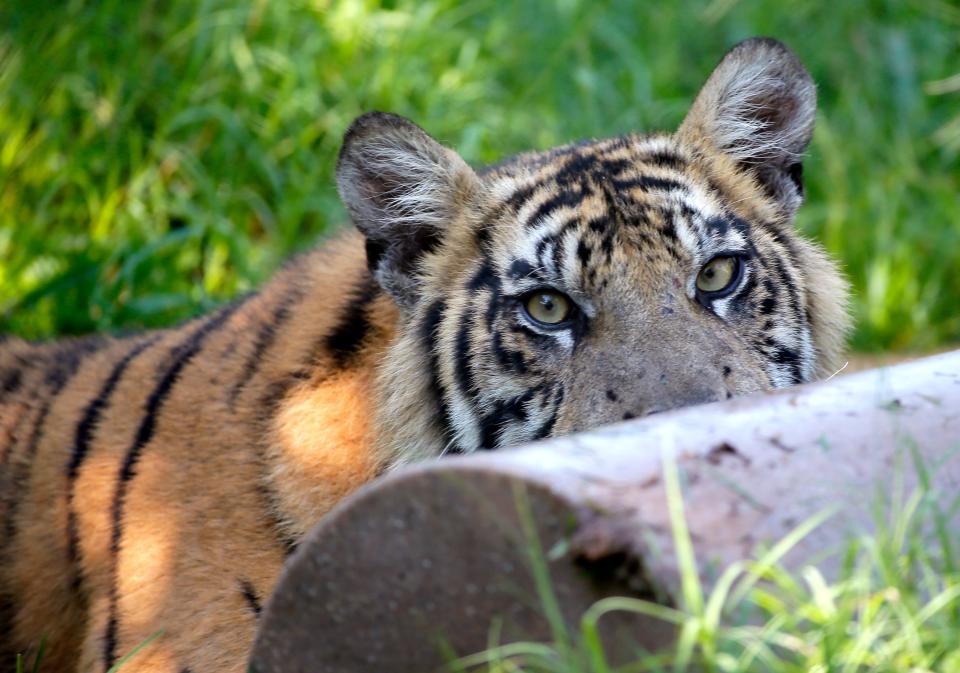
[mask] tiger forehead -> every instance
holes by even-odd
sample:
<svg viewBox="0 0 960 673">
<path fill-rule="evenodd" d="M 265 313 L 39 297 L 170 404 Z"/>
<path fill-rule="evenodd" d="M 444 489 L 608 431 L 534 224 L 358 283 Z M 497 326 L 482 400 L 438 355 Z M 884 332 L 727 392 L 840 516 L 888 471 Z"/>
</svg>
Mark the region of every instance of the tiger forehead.
<svg viewBox="0 0 960 673">
<path fill-rule="evenodd" d="M 525 261 L 513 269 L 531 269 L 539 278 L 561 283 L 578 280 L 569 262 L 578 261 L 581 268 L 608 266 L 640 256 L 647 262 L 675 262 L 681 265 L 702 262 L 705 256 L 724 248 L 746 253 L 751 246 L 745 221 L 726 208 L 721 188 L 704 175 L 684 149 L 667 137 L 622 136 L 614 139 L 577 144 L 542 153 L 521 155 L 494 169 L 487 179 L 495 201 L 486 225 L 497 232 L 495 246 L 502 269 L 509 268 L 514 260 Z"/>
<path fill-rule="evenodd" d="M 603 176 L 619 173 L 629 168 L 644 164 L 654 167 L 682 169 L 689 165 L 691 157 L 668 136 L 645 136 L 630 134 L 607 139 L 582 141 L 539 152 L 527 152 L 516 155 L 485 169 L 482 173 L 494 186 L 521 183 L 528 188 L 546 184 L 567 185 L 589 178 L 599 179 Z M 518 195 L 505 194 L 506 199 Z"/>
<path fill-rule="evenodd" d="M 592 141 L 565 146 L 545 152 L 522 154 L 490 169 L 484 174 L 491 205 L 487 222 L 503 217 L 527 227 L 535 227 L 546 222 L 553 215 L 574 209 L 583 220 L 617 216 L 624 219 L 645 220 L 650 213 L 672 209 L 709 218 L 723 214 L 726 188 L 703 170 L 684 149 L 667 136 L 642 136 L 628 135 L 600 141 Z"/>
</svg>

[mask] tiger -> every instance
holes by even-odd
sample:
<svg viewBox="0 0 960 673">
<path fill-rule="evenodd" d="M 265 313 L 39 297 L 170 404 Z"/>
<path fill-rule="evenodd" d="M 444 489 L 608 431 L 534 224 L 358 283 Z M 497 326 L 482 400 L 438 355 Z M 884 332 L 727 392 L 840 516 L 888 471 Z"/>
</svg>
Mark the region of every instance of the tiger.
<svg viewBox="0 0 960 673">
<path fill-rule="evenodd" d="M 803 199 L 802 160 L 813 130 L 817 96 L 812 78 L 794 54 L 776 39 L 752 38 L 733 47 L 710 75 L 675 133 L 631 134 L 526 152 L 477 170 L 406 118 L 378 111 L 362 115 L 346 130 L 336 167 L 337 188 L 354 226 L 290 261 L 262 289 L 175 328 L 34 344 L 8 335 L 0 346 L 0 585 L 3 663 L 12 666 L 14 652 L 32 653 L 46 639 L 45 670 L 104 673 L 135 651 L 122 670 L 156 673 L 232 673 L 244 670 L 261 610 L 285 561 L 310 528 L 347 495 L 384 473 L 413 462 L 505 447 L 661 412 L 814 381 L 837 370 L 849 328 L 847 283 L 829 255 L 797 231 L 793 220 Z"/>
</svg>

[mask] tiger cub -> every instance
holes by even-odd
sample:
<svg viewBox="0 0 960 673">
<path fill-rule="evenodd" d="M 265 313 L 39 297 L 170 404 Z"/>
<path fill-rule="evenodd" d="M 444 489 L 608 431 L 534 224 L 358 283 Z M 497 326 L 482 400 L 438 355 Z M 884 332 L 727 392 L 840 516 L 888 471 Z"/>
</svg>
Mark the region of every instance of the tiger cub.
<svg viewBox="0 0 960 673">
<path fill-rule="evenodd" d="M 814 125 L 815 85 L 794 54 L 773 39 L 752 39 L 733 47 L 711 75 L 676 134 L 619 136 L 520 155 L 478 171 L 405 118 L 377 112 L 358 117 L 345 135 L 337 167 L 338 189 L 357 229 L 291 262 L 261 291 L 176 328 L 121 338 L 99 337 L 37 345 L 8 337 L 0 347 L 0 588 L 3 664 L 47 638 L 46 671 L 103 672 L 158 631 L 124 670 L 164 673 L 243 672 L 258 616 L 288 553 L 338 500 L 384 471 L 407 462 L 497 448 L 670 409 L 815 380 L 836 368 L 848 325 L 845 282 L 826 255 L 792 228 L 802 198 L 801 159 Z"/>
</svg>

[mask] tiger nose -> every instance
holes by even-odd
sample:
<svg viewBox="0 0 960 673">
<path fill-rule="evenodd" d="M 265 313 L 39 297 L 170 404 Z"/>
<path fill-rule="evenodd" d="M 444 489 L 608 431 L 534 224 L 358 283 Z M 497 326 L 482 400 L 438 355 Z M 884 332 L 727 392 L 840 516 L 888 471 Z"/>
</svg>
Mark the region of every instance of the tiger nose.
<svg viewBox="0 0 960 673">
<path fill-rule="evenodd" d="M 683 396 L 660 397 L 654 400 L 644 401 L 634 405 L 622 413 L 621 420 L 626 420 L 660 413 L 678 408 L 714 402 L 725 398 L 726 394 L 705 389 Z"/>
<path fill-rule="evenodd" d="M 654 380 L 639 388 L 610 387 L 606 391 L 606 400 L 609 405 L 619 408 L 621 420 L 627 420 L 659 413 L 673 409 L 718 401 L 730 397 L 721 379 L 706 372 L 699 372 L 694 380 L 688 380 L 683 376 L 664 371 Z"/>
</svg>

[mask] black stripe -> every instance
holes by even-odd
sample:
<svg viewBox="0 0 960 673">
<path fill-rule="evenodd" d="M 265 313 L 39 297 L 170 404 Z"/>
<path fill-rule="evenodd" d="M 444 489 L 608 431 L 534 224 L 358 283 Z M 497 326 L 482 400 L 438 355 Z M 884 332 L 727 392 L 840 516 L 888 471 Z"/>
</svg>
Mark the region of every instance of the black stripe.
<svg viewBox="0 0 960 673">
<path fill-rule="evenodd" d="M 264 356 L 268 349 L 275 343 L 278 333 L 278 329 L 292 316 L 291 308 L 303 298 L 303 292 L 299 288 L 295 288 L 284 296 L 274 310 L 269 320 L 262 325 L 255 339 L 253 350 L 244 365 L 241 375 L 231 389 L 228 395 L 228 404 L 232 412 L 240 394 L 258 370 Z"/>
<path fill-rule="evenodd" d="M 553 179 L 559 184 L 565 186 L 578 183 L 583 184 L 584 178 L 589 177 L 598 182 L 602 181 L 607 178 L 617 176 L 633 166 L 633 160 L 619 158 L 615 159 L 607 158 L 600 154 L 579 154 L 571 157 L 569 161 L 557 172 Z"/>
<path fill-rule="evenodd" d="M 770 296 L 765 298 L 760 304 L 760 312 L 764 315 L 770 315 L 777 307 L 777 300 Z"/>
<path fill-rule="evenodd" d="M 511 264 L 508 270 L 508 273 L 512 279 L 517 280 L 533 277 L 539 279 L 539 274 L 535 274 L 535 269 L 526 259 L 516 258 Z"/>
<path fill-rule="evenodd" d="M 565 274 L 565 266 L 567 254 L 567 249 L 565 240 L 568 234 L 568 230 L 566 228 L 550 242 L 549 256 L 545 254 L 542 260 L 542 266 L 551 270 L 555 277 L 560 278 L 564 278 Z"/>
<path fill-rule="evenodd" d="M 615 245 L 615 240 L 616 232 L 611 230 L 606 232 L 601 239 L 601 244 L 600 248 L 606 257 L 608 262 L 612 259 L 612 256 Z M 593 270 L 595 273 L 596 269 Z"/>
<path fill-rule="evenodd" d="M 750 232 L 749 224 L 741 218 L 730 215 L 718 215 L 703 220 L 704 227 L 712 234 L 723 237 L 732 229 L 742 234 L 749 242 Z M 687 206 L 683 206 L 683 214 L 691 220 L 701 217 L 701 213 L 695 211 Z"/>
<path fill-rule="evenodd" d="M 73 376 L 85 357 L 102 349 L 107 342 L 103 337 L 89 337 L 73 341 L 68 341 L 58 345 L 49 361 L 52 366 L 47 370 L 44 381 L 52 390 L 53 395 L 58 394 L 69 378 Z"/>
<path fill-rule="evenodd" d="M 111 507 L 111 582 L 109 596 L 108 623 L 104 636 L 104 667 L 109 670 L 116 662 L 118 619 L 118 597 L 117 576 L 124 502 L 129 483 L 136 474 L 136 467 L 143 450 L 153 438 L 158 418 L 163 406 L 184 369 L 200 351 L 206 338 L 220 328 L 242 304 L 238 302 L 225 308 L 207 320 L 182 343 L 170 350 L 173 360 L 148 398 L 145 407 L 145 412 L 132 445 L 127 452 L 118 474 L 118 480 Z"/>
<path fill-rule="evenodd" d="M 731 222 L 729 218 L 721 215 L 707 218 L 704 222 L 705 227 L 709 232 L 718 236 L 725 236 L 729 230 Z"/>
<path fill-rule="evenodd" d="M 486 288 L 491 289 L 500 285 L 500 280 L 494 271 L 492 266 L 488 260 L 483 259 L 477 272 L 471 277 L 466 286 L 466 290 L 471 293 Z"/>
<path fill-rule="evenodd" d="M 751 238 L 751 228 L 748 221 L 734 215 L 728 215 L 729 224 L 746 238 L 748 243 L 752 248 L 753 242 Z"/>
<path fill-rule="evenodd" d="M 557 210 L 564 207 L 575 208 L 581 204 L 586 195 L 583 191 L 577 191 L 565 189 L 541 203 L 536 210 L 526 222 L 526 227 L 533 227 L 540 223 L 541 220 Z"/>
<path fill-rule="evenodd" d="M 131 361 L 161 338 L 159 334 L 134 345 L 121 360 L 117 362 L 98 394 L 86 407 L 76 429 L 71 456 L 66 468 L 67 486 L 67 515 L 68 559 L 75 572 L 73 583 L 75 589 L 82 583 L 81 569 L 76 565 L 79 558 L 79 536 L 76 512 L 74 506 L 76 479 L 88 453 L 95 430 L 110 403 L 110 399 Z"/>
<path fill-rule="evenodd" d="M 528 366 L 523 352 L 511 350 L 507 348 L 503 345 L 503 339 L 501 331 L 494 330 L 492 336 L 492 349 L 496 357 L 499 364 L 507 370 L 520 375 L 525 374 L 528 370 Z"/>
<path fill-rule="evenodd" d="M 263 510 L 271 522 L 271 526 L 275 534 L 277 541 L 282 548 L 284 556 L 288 558 L 296 549 L 298 545 L 298 541 L 284 533 L 285 521 L 280 514 L 280 506 L 277 498 L 273 490 L 267 485 L 259 482 L 256 487 L 257 493 L 262 501 Z"/>
<path fill-rule="evenodd" d="M 613 187 L 620 191 L 627 191 L 633 189 L 639 189 L 642 191 L 670 191 L 677 190 L 687 192 L 686 186 L 676 180 L 652 176 L 639 176 L 639 177 L 620 179 L 615 179 L 611 181 Z"/>
<path fill-rule="evenodd" d="M 551 236 L 554 244 L 552 252 L 552 262 L 553 268 L 558 275 L 563 276 L 563 266 L 566 253 L 564 240 L 569 231 L 580 224 L 580 217 L 573 217 L 565 223 L 556 233 Z"/>
<path fill-rule="evenodd" d="M 246 580 L 239 580 L 240 588 L 242 594 L 248 606 L 255 616 L 259 617 L 261 610 L 261 606 L 260 599 L 251 583 Z"/>
<path fill-rule="evenodd" d="M 758 274 L 750 274 L 750 276 L 747 281 L 737 290 L 733 296 L 737 297 L 739 299 L 747 297 L 753 293 L 758 284 L 756 276 Z"/>
<path fill-rule="evenodd" d="M 500 277 L 493 274 L 487 287 L 490 293 L 485 314 L 485 323 L 488 329 L 492 331 L 494 328 L 494 322 L 498 314 L 501 303 L 501 289 L 502 285 Z"/>
<path fill-rule="evenodd" d="M 547 246 L 554 242 L 552 235 L 546 235 L 537 242 L 537 248 L 535 253 L 537 260 L 537 268 L 544 269 L 548 266 L 543 254 L 547 251 Z"/>
<path fill-rule="evenodd" d="M 37 414 L 26 448 L 22 456 L 16 458 L 16 463 L 11 469 L 8 483 L 12 493 L 19 493 L 22 497 L 13 497 L 10 501 L 5 515 L 3 545 L 0 549 L 0 565 L 6 565 L 6 556 L 18 532 L 16 522 L 19 505 L 23 500 L 29 484 L 36 454 L 43 437 L 45 425 L 51 408 L 68 381 L 74 376 L 79 368 L 84 356 L 93 350 L 102 346 L 104 342 L 90 340 L 85 347 L 75 348 L 73 344 L 59 350 L 52 360 L 57 364 L 48 373 L 46 380 L 50 389 L 47 397 Z"/>
<path fill-rule="evenodd" d="M 789 235 L 785 235 L 780 226 L 774 223 L 769 223 L 764 227 L 774 240 L 777 243 L 783 248 L 786 257 L 789 262 L 795 263 L 798 255 L 797 251 L 795 250 L 793 241 Z"/>
<path fill-rule="evenodd" d="M 44 401 L 44 402 L 36 416 L 34 418 L 32 430 L 23 455 L 16 458 L 15 462 L 22 466 L 29 465 L 32 459 L 35 455 L 44 432 L 45 423 L 51 406 L 53 402 L 53 397 Z M 22 490 L 22 486 L 16 490 Z M 57 394 L 54 391 L 53 396 Z"/>
<path fill-rule="evenodd" d="M 455 347 L 455 379 L 460 391 L 475 409 L 478 390 L 471 364 L 474 360 L 470 351 L 470 330 L 476 325 L 475 312 L 471 307 L 466 309 L 460 318 Z M 488 261 L 484 260 L 481 267 L 468 284 L 466 289 L 472 293 L 486 288 L 490 294 L 484 314 L 486 327 L 495 334 L 494 324 L 500 302 L 500 293 L 501 281 Z"/>
<path fill-rule="evenodd" d="M 552 244 L 556 245 L 553 235 L 546 235 L 539 240 L 536 247 L 535 254 L 538 268 L 546 268 L 546 264 L 545 253 L 548 245 Z"/>
<path fill-rule="evenodd" d="M 525 406 L 543 387 L 537 386 L 528 390 L 524 394 L 505 400 L 498 400 L 492 410 L 481 419 L 479 424 L 481 433 L 480 448 L 486 450 L 497 448 L 498 432 L 507 422 L 526 420 L 528 414 Z"/>
<path fill-rule="evenodd" d="M 670 242 L 678 244 L 679 240 L 676 231 L 674 219 L 675 215 L 673 211 L 667 208 L 658 208 L 657 211 L 661 218 L 661 224 L 657 228 L 658 232 Z M 676 257 L 676 250 L 671 251 Z"/>
<path fill-rule="evenodd" d="M 515 212 L 520 210 L 525 203 L 532 195 L 535 190 L 539 185 L 528 185 L 518 189 L 506 200 L 506 204 L 512 208 Z"/>
<path fill-rule="evenodd" d="M 21 398 L 16 401 L 17 411 L 14 415 L 14 422 L 12 427 L 7 426 L 0 429 L 5 431 L 6 436 L 0 444 L 0 476 L 6 475 L 9 479 L 11 475 L 5 468 L 15 449 L 20 437 L 20 431 L 27 419 L 33 403 L 43 397 L 43 381 L 34 380 L 28 391 L 21 388 Z M 32 365 L 36 367 L 48 360 L 46 352 L 38 349 L 32 363 L 23 355 L 19 355 L 15 358 L 17 366 L 25 370 L 29 369 Z M 9 492 L 0 488 L 0 497 Z"/>
<path fill-rule="evenodd" d="M 767 277 L 762 284 L 764 289 L 767 293 L 767 297 L 762 300 L 759 306 L 760 312 L 764 315 L 768 315 L 774 312 L 777 309 L 776 290 L 772 282 Z"/>
<path fill-rule="evenodd" d="M 601 215 L 601 216 L 588 220 L 586 224 L 589 230 L 599 235 L 603 235 L 608 234 L 613 222 L 613 220 L 607 215 Z"/>
<path fill-rule="evenodd" d="M 470 365 L 472 359 L 470 355 L 470 330 L 474 323 L 475 312 L 472 306 L 465 309 L 461 318 L 454 353 L 454 373 L 459 390 L 472 401 L 476 400 L 477 388 Z M 467 284 L 466 289 L 471 294 L 485 289 L 490 291 L 487 308 L 484 313 L 488 329 L 493 327 L 493 322 L 496 317 L 500 293 L 500 278 L 494 271 L 488 260 L 482 260 L 480 267 Z"/>
<path fill-rule="evenodd" d="M 800 293 L 791 273 L 779 255 L 774 251 L 770 256 L 771 264 L 775 273 L 785 287 L 788 300 L 789 307 L 794 318 L 803 325 L 805 318 L 800 299 Z"/>
<path fill-rule="evenodd" d="M 542 439 L 548 437 L 551 433 L 559 415 L 560 406 L 564 398 L 564 389 L 562 385 L 558 385 L 557 389 L 554 395 L 553 406 L 553 410 L 547 421 L 535 432 L 534 439 Z"/>
<path fill-rule="evenodd" d="M 686 167 L 687 161 L 680 156 L 672 152 L 666 150 L 662 150 L 649 154 L 645 155 L 640 158 L 641 162 L 667 168 L 680 169 Z"/>
<path fill-rule="evenodd" d="M 566 225 L 555 237 L 552 252 L 552 267 L 555 273 L 562 278 L 564 275 L 564 266 L 566 254 L 565 238 L 568 231 Z"/>
<path fill-rule="evenodd" d="M 553 181 L 564 186 L 568 186 L 573 184 L 582 183 L 586 177 L 593 173 L 598 173 L 598 156 L 591 152 L 578 152 L 569 154 L 568 160 L 563 165 L 552 177 Z"/>
<path fill-rule="evenodd" d="M 18 409 L 12 427 L 6 428 L 6 436 L 0 446 L 0 475 L 4 474 L 6 466 L 13 453 L 20 436 L 20 431 L 28 416 L 31 404 L 22 400 L 18 405 Z M 32 400 L 37 399 L 37 394 L 34 393 Z M 4 495 L 4 491 L 0 490 L 0 495 Z"/>
<path fill-rule="evenodd" d="M 4 590 L 0 590 L 0 661 L 7 662 L 15 661 L 17 654 L 24 655 L 23 650 L 19 651 L 13 633 L 17 611 L 17 597 Z"/>
<path fill-rule="evenodd" d="M 615 158 L 599 157 L 593 176 L 595 178 L 603 178 L 614 177 L 635 166 L 635 160 L 626 158 Z"/>
<path fill-rule="evenodd" d="M 368 269 L 372 274 L 376 271 L 387 250 L 386 243 L 367 238 L 365 241 L 365 249 Z"/>
<path fill-rule="evenodd" d="M 350 358 L 358 352 L 369 330 L 369 324 L 366 314 L 367 307 L 377 296 L 379 286 L 371 276 L 366 276 L 360 284 L 355 288 L 352 300 L 347 306 L 338 325 L 324 340 L 325 345 L 332 355 L 335 364 L 339 367 L 346 365 Z"/>
<path fill-rule="evenodd" d="M 487 218 L 484 222 L 477 226 L 474 232 L 475 245 L 482 251 L 487 252 L 489 244 L 491 239 L 493 227 L 492 222 L 496 221 L 491 218 Z"/>
<path fill-rule="evenodd" d="M 19 440 L 21 429 L 28 418 L 31 404 L 25 401 L 19 402 L 12 427 L 5 428 L 5 436 L 0 444 L 0 506 L 14 497 L 13 489 L 5 484 L 12 476 L 9 470 L 6 470 L 6 466 Z M 37 398 L 35 393 L 31 402 Z"/>
<path fill-rule="evenodd" d="M 26 498 L 25 494 L 29 487 L 29 478 L 32 466 L 32 459 L 35 455 L 42 435 L 44 426 L 52 403 L 52 399 L 47 399 L 40 408 L 34 420 L 34 424 L 23 457 L 16 459 L 10 469 L 9 486 L 11 494 L 19 494 L 11 498 L 5 513 L 4 534 L 0 551 L 5 552 L 12 547 L 14 539 L 17 534 L 17 515 L 20 503 Z M 0 560 L 6 561 L 4 557 Z"/>
<path fill-rule="evenodd" d="M 468 308 L 460 318 L 455 347 L 454 368 L 456 382 L 462 394 L 472 401 L 476 397 L 476 392 L 473 374 L 470 367 L 470 336 L 469 331 L 473 322 L 472 318 L 473 312 Z"/>
<path fill-rule="evenodd" d="M 585 240 L 581 238 L 578 243 L 576 254 L 581 265 L 584 269 L 589 265 L 592 255 L 593 250 Z"/>
<path fill-rule="evenodd" d="M 437 416 L 440 427 L 440 434 L 442 440 L 448 448 L 446 453 L 462 453 L 463 450 L 454 439 L 451 424 L 449 409 L 446 400 L 446 392 L 439 373 L 439 359 L 436 346 L 437 331 L 446 309 L 446 304 L 441 300 L 432 304 L 428 310 L 420 330 L 422 344 L 429 356 L 430 378 L 430 390 L 435 397 L 438 412 Z"/>
<path fill-rule="evenodd" d="M 51 359 L 54 364 L 47 372 L 45 383 L 50 389 L 49 395 L 36 422 L 28 445 L 23 458 L 28 464 L 32 461 L 43 435 L 43 427 L 50 407 L 67 383 L 75 374 L 79 368 L 85 356 L 102 348 L 104 342 L 100 340 L 86 340 L 69 344 L 64 348 L 57 351 Z"/>
<path fill-rule="evenodd" d="M 23 381 L 22 371 L 19 369 L 10 369 L 3 371 L 0 375 L 0 404 L 9 395 L 17 392 L 21 388 Z"/>
<path fill-rule="evenodd" d="M 801 162 L 797 162 L 788 167 L 788 176 L 797 189 L 799 196 L 804 197 L 803 166 Z"/>
<path fill-rule="evenodd" d="M 795 385 L 802 383 L 802 375 L 800 365 L 800 354 L 794 350 L 773 342 L 774 346 L 771 355 L 771 359 L 775 362 L 787 366 L 791 377 L 791 382 Z"/>
</svg>

